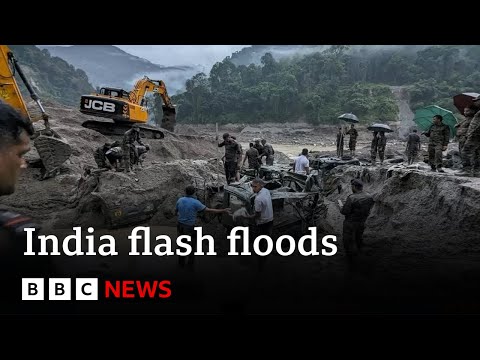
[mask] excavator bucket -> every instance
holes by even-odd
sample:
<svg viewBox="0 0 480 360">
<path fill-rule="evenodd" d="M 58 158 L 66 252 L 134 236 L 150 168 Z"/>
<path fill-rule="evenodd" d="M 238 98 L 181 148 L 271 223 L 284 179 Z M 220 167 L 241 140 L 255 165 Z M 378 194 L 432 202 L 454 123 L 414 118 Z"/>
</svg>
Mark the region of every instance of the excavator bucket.
<svg viewBox="0 0 480 360">
<path fill-rule="evenodd" d="M 176 122 L 176 109 L 175 107 L 171 107 L 163 106 L 163 115 L 161 127 L 169 131 L 174 132 L 174 130 Z"/>
<path fill-rule="evenodd" d="M 71 156 L 72 150 L 71 146 L 67 144 L 64 140 L 51 136 L 41 135 L 34 139 L 34 145 L 37 150 L 44 167 L 46 171 L 44 178 L 54 176 L 57 169 Z"/>
</svg>

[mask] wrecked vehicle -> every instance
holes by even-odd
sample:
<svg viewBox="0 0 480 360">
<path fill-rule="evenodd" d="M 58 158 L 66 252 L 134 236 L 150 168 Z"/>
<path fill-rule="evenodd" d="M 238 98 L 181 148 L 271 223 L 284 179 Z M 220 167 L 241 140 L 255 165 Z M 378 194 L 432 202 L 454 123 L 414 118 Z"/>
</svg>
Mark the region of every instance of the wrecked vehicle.
<svg viewBox="0 0 480 360">
<path fill-rule="evenodd" d="M 288 187 L 283 186 L 273 190 L 269 190 L 271 195 L 274 215 L 273 228 L 273 236 L 288 235 L 294 236 L 303 234 L 307 232 L 309 227 L 318 225 L 318 219 L 322 216 L 326 216 L 326 206 L 323 202 L 323 195 L 319 192 L 297 192 Z M 231 209 L 231 214 L 223 214 L 221 220 L 222 225 L 226 228 L 228 232 L 235 226 L 246 226 L 253 225 L 253 220 L 239 216 L 243 211 L 253 215 L 255 194 L 250 187 L 249 183 L 225 186 L 223 196 L 223 206 Z M 268 189 L 269 183 L 264 186 Z"/>
</svg>

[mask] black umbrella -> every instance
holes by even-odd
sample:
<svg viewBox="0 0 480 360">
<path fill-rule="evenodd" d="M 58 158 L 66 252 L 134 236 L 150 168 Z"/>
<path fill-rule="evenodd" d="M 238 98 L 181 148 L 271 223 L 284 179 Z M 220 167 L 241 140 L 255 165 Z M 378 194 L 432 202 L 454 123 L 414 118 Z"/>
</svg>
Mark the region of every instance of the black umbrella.
<svg viewBox="0 0 480 360">
<path fill-rule="evenodd" d="M 471 92 L 473 93 L 462 93 L 454 96 L 453 99 L 454 106 L 459 110 L 460 114 L 464 115 L 464 108 L 469 107 L 473 105 L 473 99 L 480 95 L 480 94 Z"/>
<path fill-rule="evenodd" d="M 376 132 L 393 132 L 393 131 L 388 125 L 379 123 L 375 123 L 377 124 L 372 124 L 371 126 L 367 127 L 368 130 Z"/>
<path fill-rule="evenodd" d="M 359 121 L 359 120 L 356 115 L 355 115 L 351 113 L 345 113 L 340 116 L 337 118 L 343 120 L 350 123 L 358 123 Z"/>
</svg>

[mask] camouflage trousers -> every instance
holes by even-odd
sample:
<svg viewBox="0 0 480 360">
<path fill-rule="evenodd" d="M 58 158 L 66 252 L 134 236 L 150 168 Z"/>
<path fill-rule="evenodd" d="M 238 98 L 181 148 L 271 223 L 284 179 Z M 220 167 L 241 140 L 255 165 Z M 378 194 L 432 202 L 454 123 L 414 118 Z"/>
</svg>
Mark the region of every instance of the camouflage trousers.
<svg viewBox="0 0 480 360">
<path fill-rule="evenodd" d="M 438 168 L 442 168 L 443 164 L 443 155 L 442 151 L 443 145 L 441 144 L 436 145 L 434 144 L 428 144 L 428 149 L 429 163 L 432 168 L 433 169 Z"/>
<path fill-rule="evenodd" d="M 372 163 L 376 161 L 376 156 L 378 151 L 379 160 L 382 162 L 384 161 L 385 149 L 386 148 L 380 148 L 374 149 L 376 148 L 372 149 L 371 150 L 371 157 Z"/>
<path fill-rule="evenodd" d="M 349 143 L 349 150 L 351 151 L 355 151 L 356 147 L 356 142 L 358 141 L 354 140 L 350 140 Z"/>
<path fill-rule="evenodd" d="M 480 139 L 468 139 L 464 144 L 461 151 L 461 155 L 463 167 L 466 168 L 474 167 L 475 169 L 479 169 L 480 157 Z"/>
<path fill-rule="evenodd" d="M 122 147 L 123 156 L 123 160 L 125 171 L 130 171 L 134 162 L 133 160 L 136 158 L 136 148 L 133 144 L 125 143 L 124 143 Z"/>
</svg>

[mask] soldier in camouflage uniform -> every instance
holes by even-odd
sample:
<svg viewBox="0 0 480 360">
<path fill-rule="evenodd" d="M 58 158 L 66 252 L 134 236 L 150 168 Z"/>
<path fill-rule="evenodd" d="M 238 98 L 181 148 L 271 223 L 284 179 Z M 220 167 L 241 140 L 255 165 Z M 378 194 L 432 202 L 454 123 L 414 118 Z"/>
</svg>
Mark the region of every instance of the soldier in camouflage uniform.
<svg viewBox="0 0 480 360">
<path fill-rule="evenodd" d="M 363 246 L 363 235 L 365 228 L 365 223 L 374 204 L 373 198 L 370 194 L 363 192 L 363 184 L 361 180 L 357 179 L 353 179 L 351 182 L 351 188 L 353 193 L 348 196 L 344 205 L 342 205 L 340 200 L 341 211 L 340 211 L 345 217 L 343 225 L 343 241 L 348 261 L 351 261 L 356 252 L 360 251 Z M 354 250 L 356 245 L 357 251 Z"/>
<path fill-rule="evenodd" d="M 406 151 L 408 159 L 408 165 L 412 164 L 416 159 L 417 155 L 421 148 L 421 141 L 419 136 L 417 133 L 417 129 L 415 129 L 408 135 L 407 142 Z"/>
<path fill-rule="evenodd" d="M 258 160 L 259 154 L 258 155 L 258 150 L 255 148 L 253 143 L 249 143 L 249 150 L 247 150 L 243 161 L 242 166 L 244 166 L 246 160 L 248 159 L 248 168 L 251 169 L 255 169 L 255 174 L 254 172 L 255 177 L 258 177 L 260 166 L 260 164 Z"/>
<path fill-rule="evenodd" d="M 442 156 L 442 151 L 446 151 L 449 141 L 450 134 L 450 130 L 447 125 L 443 124 L 443 117 L 440 115 L 435 115 L 433 118 L 433 123 L 427 132 L 421 133 L 430 138 L 429 139 L 428 149 L 429 161 L 432 171 L 445 172 L 442 168 L 443 163 Z"/>
<path fill-rule="evenodd" d="M 337 156 L 337 157 L 341 158 L 343 157 L 344 139 L 343 129 L 340 127 L 339 126 L 336 138 Z"/>
<path fill-rule="evenodd" d="M 97 164 L 98 168 L 102 169 L 103 168 L 111 169 L 112 167 L 108 161 L 107 162 L 106 153 L 111 147 L 111 144 L 107 143 L 105 143 L 105 144 L 97 148 L 94 153 L 94 157 L 95 161 Z"/>
<path fill-rule="evenodd" d="M 259 161 L 260 167 L 263 164 L 262 159 L 263 154 L 264 152 L 264 148 L 262 144 L 261 144 L 259 139 L 255 139 L 255 143 L 254 146 L 257 150 L 259 154 Z"/>
<path fill-rule="evenodd" d="M 462 155 L 462 150 L 464 146 L 466 139 L 467 132 L 470 124 L 476 112 L 476 108 L 472 106 L 473 107 L 467 107 L 464 109 L 464 113 L 465 119 L 459 123 L 455 125 L 456 131 L 456 136 L 459 146 L 459 153 L 461 157 Z M 468 166 L 469 166 L 469 161 L 468 164 L 463 164 L 463 166 Z"/>
<path fill-rule="evenodd" d="M 135 142 L 143 146 L 145 146 L 141 139 L 140 135 L 140 131 L 139 127 L 135 123 L 132 128 L 126 131 L 123 138 L 123 147 L 122 145 L 124 168 L 125 166 L 125 171 L 129 173 L 133 171 L 131 169 L 133 162 L 134 164 L 134 159 L 138 157 L 138 155 L 136 152 Z"/>
<path fill-rule="evenodd" d="M 355 157 L 355 152 L 358 134 L 358 131 L 354 128 L 354 124 L 351 124 L 351 128 L 345 133 L 350 135 L 349 144 L 349 148 L 351 156 Z"/>
<path fill-rule="evenodd" d="M 261 142 L 263 146 L 264 150 L 263 151 L 263 155 L 261 156 L 266 156 L 266 165 L 270 166 L 274 164 L 274 150 L 271 144 L 267 144 L 265 139 L 262 139 Z"/>
<path fill-rule="evenodd" d="M 380 161 L 380 164 L 384 164 L 383 163 L 385 156 L 385 152 L 387 141 L 387 139 L 384 132 L 379 132 L 377 146 L 378 153 Z"/>
<path fill-rule="evenodd" d="M 473 106 L 475 113 L 468 127 L 465 138 L 465 142 L 462 151 L 462 162 L 464 165 L 463 173 L 457 174 L 461 176 L 464 175 L 471 175 L 473 176 L 478 175 L 480 159 L 480 96 L 473 100 Z"/>
<path fill-rule="evenodd" d="M 374 131 L 373 133 L 373 137 L 371 143 L 371 161 L 372 165 L 375 165 L 376 163 L 376 158 L 378 146 L 378 138 L 379 140 L 378 132 Z"/>
<path fill-rule="evenodd" d="M 223 136 L 223 142 L 219 143 L 217 147 L 225 147 L 225 158 L 224 167 L 227 184 L 230 184 L 231 181 L 236 179 L 237 165 L 238 155 L 241 154 L 239 144 L 226 132 Z"/>
</svg>

